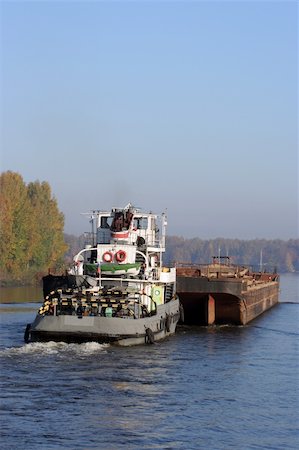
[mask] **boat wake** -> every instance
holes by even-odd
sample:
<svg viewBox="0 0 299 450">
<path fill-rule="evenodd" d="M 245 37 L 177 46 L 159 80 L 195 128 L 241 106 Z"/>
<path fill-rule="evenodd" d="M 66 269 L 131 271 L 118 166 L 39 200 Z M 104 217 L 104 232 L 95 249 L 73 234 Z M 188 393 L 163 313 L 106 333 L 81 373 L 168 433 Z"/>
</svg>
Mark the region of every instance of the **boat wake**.
<svg viewBox="0 0 299 450">
<path fill-rule="evenodd" d="M 5 349 L 0 350 L 0 356 L 32 355 L 36 354 L 40 356 L 47 355 L 61 355 L 65 354 L 69 355 L 74 354 L 74 356 L 82 356 L 100 353 L 101 352 L 105 352 L 109 344 L 100 344 L 96 342 L 90 342 L 79 344 L 69 344 L 62 342 L 57 342 L 51 341 L 40 343 L 40 342 L 25 344 L 19 347 L 3 348 Z"/>
</svg>

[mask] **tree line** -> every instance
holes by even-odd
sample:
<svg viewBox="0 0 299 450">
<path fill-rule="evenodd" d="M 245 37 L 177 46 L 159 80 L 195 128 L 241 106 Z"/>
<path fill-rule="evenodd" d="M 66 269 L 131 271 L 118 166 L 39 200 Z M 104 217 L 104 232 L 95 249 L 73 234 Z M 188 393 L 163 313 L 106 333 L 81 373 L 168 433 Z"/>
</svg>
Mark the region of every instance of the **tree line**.
<svg viewBox="0 0 299 450">
<path fill-rule="evenodd" d="M 50 185 L 46 182 L 37 181 L 26 184 L 20 174 L 10 171 L 0 174 L 0 274 L 1 286 L 12 282 L 27 283 L 40 279 L 51 268 L 52 272 L 61 273 L 69 267 L 75 254 L 83 248 L 85 244 L 84 234 L 78 237 L 64 233 L 64 215 L 59 211 L 56 199 L 52 195 Z M 227 239 L 223 238 L 208 240 L 203 240 L 198 238 L 188 239 L 177 236 L 168 236 L 166 240 L 166 253 L 164 259 L 165 264 L 172 264 L 177 261 L 189 264 L 205 264 L 211 261 L 212 256 L 230 256 L 232 263 L 248 265 L 257 268 L 262 262 L 263 270 L 272 270 L 275 266 L 279 272 L 299 272 L 299 240 L 291 239 L 287 241 L 258 239 L 252 240 Z"/>
<path fill-rule="evenodd" d="M 167 249 L 165 257 L 168 263 L 175 262 L 183 262 L 195 264 L 205 264 L 212 261 L 212 257 L 221 255 L 230 257 L 230 262 L 234 264 L 250 266 L 257 271 L 261 267 L 263 271 L 278 269 L 276 270 L 281 273 L 288 272 L 299 272 L 299 239 L 291 239 L 286 241 L 278 239 L 272 240 L 261 239 L 249 240 L 229 239 L 221 238 L 210 240 L 202 240 L 198 238 L 190 239 L 186 239 L 176 236 L 169 236 L 166 241 Z"/>
<path fill-rule="evenodd" d="M 27 282 L 39 274 L 46 273 L 49 267 L 59 271 L 64 265 L 64 256 L 67 249 L 63 234 L 64 228 L 64 215 L 59 211 L 56 199 L 52 195 L 49 183 L 37 181 L 26 184 L 20 174 L 10 171 L 0 174 L 0 273 L 2 285 L 8 282 Z"/>
</svg>

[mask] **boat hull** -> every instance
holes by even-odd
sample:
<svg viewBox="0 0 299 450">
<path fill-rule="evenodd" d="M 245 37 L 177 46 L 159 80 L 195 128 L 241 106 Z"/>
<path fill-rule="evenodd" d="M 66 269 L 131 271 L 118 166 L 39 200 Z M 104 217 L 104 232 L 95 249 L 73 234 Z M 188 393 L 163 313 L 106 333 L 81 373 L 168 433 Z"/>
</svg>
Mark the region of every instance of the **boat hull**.
<svg viewBox="0 0 299 450">
<path fill-rule="evenodd" d="M 250 322 L 263 313 L 274 306 L 279 302 L 279 278 L 277 274 L 254 274 L 250 277 L 233 278 L 223 275 L 218 278 L 210 278 L 206 276 L 202 276 L 193 270 L 184 268 L 179 270 L 177 281 L 177 292 L 184 308 L 185 318 L 185 324 L 197 325 L 232 324 L 241 325 L 245 325 Z"/>
<path fill-rule="evenodd" d="M 135 319 L 133 318 L 90 316 L 62 315 L 58 316 L 48 315 L 43 316 L 39 315 L 36 317 L 30 328 L 28 342 L 34 342 L 57 341 L 70 342 L 84 342 L 93 341 L 101 343 L 112 343 L 123 346 L 137 345 L 155 342 L 175 333 L 177 323 L 180 318 L 180 304 L 178 298 L 167 303 L 157 307 L 157 314 L 147 317 Z"/>
</svg>

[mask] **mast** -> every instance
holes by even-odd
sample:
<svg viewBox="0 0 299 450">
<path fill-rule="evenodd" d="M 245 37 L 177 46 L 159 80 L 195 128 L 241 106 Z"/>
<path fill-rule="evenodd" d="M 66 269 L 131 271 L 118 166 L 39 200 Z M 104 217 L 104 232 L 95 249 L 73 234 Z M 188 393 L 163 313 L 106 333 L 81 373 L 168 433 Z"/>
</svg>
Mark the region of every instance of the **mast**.
<svg viewBox="0 0 299 450">
<path fill-rule="evenodd" d="M 260 265 L 259 263 L 260 267 L 260 271 L 262 274 L 263 264 L 263 251 L 261 248 L 260 255 Z"/>
</svg>

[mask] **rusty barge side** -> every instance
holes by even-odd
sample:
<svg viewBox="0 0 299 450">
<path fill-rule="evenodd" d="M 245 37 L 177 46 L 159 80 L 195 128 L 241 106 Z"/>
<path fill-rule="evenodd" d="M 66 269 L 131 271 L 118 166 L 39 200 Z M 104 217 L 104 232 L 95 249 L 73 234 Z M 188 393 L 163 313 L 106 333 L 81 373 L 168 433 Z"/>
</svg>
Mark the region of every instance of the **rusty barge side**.
<svg viewBox="0 0 299 450">
<path fill-rule="evenodd" d="M 244 325 L 278 303 L 279 299 L 279 277 L 277 273 L 270 273 L 250 272 L 249 269 L 230 268 L 214 264 L 199 267 L 177 267 L 177 292 L 184 308 L 186 324 L 201 325 L 224 324 L 229 324 Z"/>
</svg>

